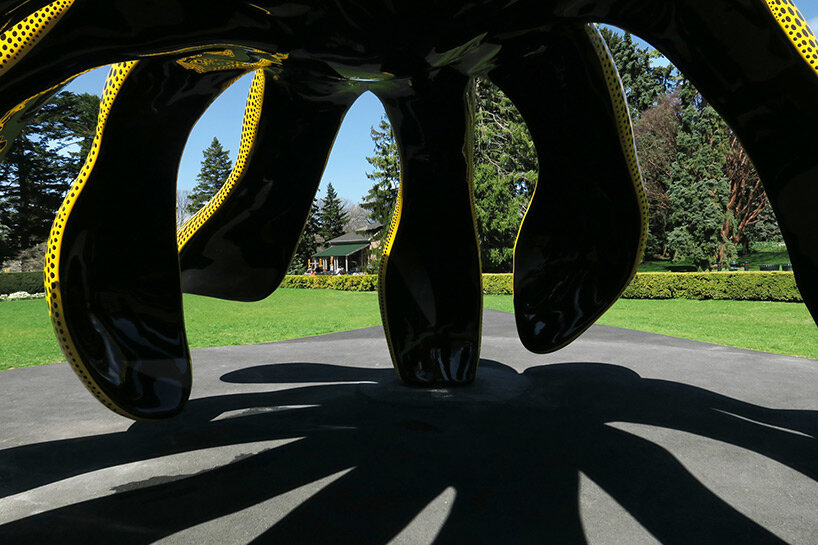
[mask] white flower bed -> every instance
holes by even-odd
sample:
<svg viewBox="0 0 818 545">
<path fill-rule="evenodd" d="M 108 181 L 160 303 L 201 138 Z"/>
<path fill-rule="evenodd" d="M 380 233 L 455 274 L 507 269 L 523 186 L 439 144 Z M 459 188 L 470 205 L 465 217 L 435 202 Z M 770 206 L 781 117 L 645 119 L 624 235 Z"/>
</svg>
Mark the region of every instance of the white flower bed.
<svg viewBox="0 0 818 545">
<path fill-rule="evenodd" d="M 22 300 L 37 299 L 41 299 L 45 297 L 45 293 L 39 293 L 31 294 L 24 291 L 19 291 L 8 295 L 4 294 L 0 294 L 0 301 Z"/>
</svg>

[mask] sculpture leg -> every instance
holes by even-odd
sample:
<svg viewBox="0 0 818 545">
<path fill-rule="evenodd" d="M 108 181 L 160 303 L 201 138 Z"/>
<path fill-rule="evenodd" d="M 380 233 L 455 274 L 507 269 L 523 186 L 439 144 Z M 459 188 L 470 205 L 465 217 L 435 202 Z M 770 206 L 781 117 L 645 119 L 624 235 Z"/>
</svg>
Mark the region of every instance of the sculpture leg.
<svg viewBox="0 0 818 545">
<path fill-rule="evenodd" d="M 515 56 L 511 47 L 489 76 L 519 108 L 533 137 L 539 160 L 539 180 L 516 239 L 514 258 L 514 304 L 518 331 L 524 346 L 538 354 L 557 350 L 575 339 L 612 305 L 631 281 L 642 258 L 647 226 L 647 204 L 635 155 L 630 118 L 619 78 L 602 37 L 592 25 L 554 27 L 538 38 L 541 43 L 530 46 L 539 53 L 523 55 L 525 48 Z"/>
<path fill-rule="evenodd" d="M 791 0 L 678 0 L 663 2 L 616 2 L 598 12 L 599 19 L 629 30 L 650 42 L 673 62 L 693 83 L 708 101 L 725 119 L 744 145 L 760 176 L 776 215 L 794 267 L 795 277 L 804 300 L 814 319 L 818 322 L 818 215 L 814 211 L 814 203 L 818 201 L 818 50 L 818 41 Z"/>
<path fill-rule="evenodd" d="M 189 356 L 184 328 L 175 231 L 175 188 L 177 165 L 190 129 L 212 100 L 243 72 L 236 70 L 201 74 L 182 68 L 173 59 L 124 63 L 113 67 L 105 87 L 96 137 L 81 173 L 65 199 L 52 228 L 46 260 L 45 279 L 52 321 L 66 358 L 85 385 L 106 407 L 131 418 L 153 419 L 167 417 L 180 410 L 189 395 L 191 383 Z"/>
<path fill-rule="evenodd" d="M 379 292 L 382 317 L 394 366 L 404 384 L 424 386 L 465 383 L 474 379 L 479 357 L 482 303 L 479 253 L 472 202 L 472 120 L 466 92 L 468 78 L 450 69 L 443 69 L 431 76 L 413 79 L 410 86 L 395 92 L 379 94 L 393 127 L 401 158 L 401 181 L 399 197 L 381 264 Z"/>
<path fill-rule="evenodd" d="M 241 143 L 235 167 L 220 191 L 206 206 L 183 226 L 178 235 L 183 291 L 226 299 L 248 301 L 263 299 L 272 293 L 283 279 L 298 244 L 336 134 L 346 112 L 359 93 L 350 90 L 329 96 L 323 96 L 299 85 L 283 81 L 269 72 L 258 71 L 252 85 L 245 112 Z"/>
</svg>

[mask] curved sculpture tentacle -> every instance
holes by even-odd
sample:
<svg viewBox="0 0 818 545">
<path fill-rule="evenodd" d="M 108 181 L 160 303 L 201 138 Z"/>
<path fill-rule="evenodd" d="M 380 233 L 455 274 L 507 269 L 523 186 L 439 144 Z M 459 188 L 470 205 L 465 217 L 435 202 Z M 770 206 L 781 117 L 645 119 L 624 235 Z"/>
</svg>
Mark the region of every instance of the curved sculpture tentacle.
<svg viewBox="0 0 818 545">
<path fill-rule="evenodd" d="M 77 75 L 98 67 L 143 57 L 164 56 L 178 56 L 184 52 L 193 54 L 227 45 L 252 47 L 257 44 L 270 42 L 270 21 L 255 4 L 247 2 L 192 2 L 188 0 L 167 0 L 163 2 L 147 3 L 136 1 L 112 3 L 107 0 L 55 0 L 27 16 L 33 20 L 22 41 L 12 28 L 0 36 L 0 43 L 10 47 L 0 51 L 0 112 L 11 112 L 22 107 L 44 91 L 55 89 Z M 42 4 L 34 0 L 30 4 L 19 3 L 20 11 Z M 99 35 L 99 27 L 105 27 L 104 37 Z"/>
<path fill-rule="evenodd" d="M 451 3 L 332 2 L 314 6 L 267 1 L 167 0 L 162 2 L 87 0 L 0 0 L 0 139 L 10 141 L 37 103 L 72 77 L 97 66 L 120 62 L 105 97 L 94 149 L 54 224 L 46 273 L 54 325 L 69 360 L 92 391 L 113 410 L 135 418 L 161 418 L 177 411 L 189 393 L 190 375 L 183 323 L 172 205 L 176 165 L 189 128 L 215 95 L 238 75 L 266 67 L 263 102 L 245 144 L 246 154 L 229 187 L 181 236 L 185 288 L 193 292 L 238 299 L 259 299 L 274 289 L 291 255 L 338 124 L 355 96 L 368 88 L 381 97 L 393 122 L 404 165 L 400 204 L 382 263 L 380 301 L 393 361 L 405 383 L 427 386 L 471 381 L 480 355 L 480 267 L 471 200 L 470 125 L 465 89 L 468 77 L 489 73 L 517 104 L 532 130 L 543 169 L 537 191 L 519 234 L 515 256 L 515 301 L 521 338 L 530 349 L 544 353 L 569 343 L 603 312 L 630 279 L 644 239 L 644 214 L 624 106 L 609 58 L 597 35 L 581 28 L 592 21 L 616 24 L 650 41 L 684 72 L 735 130 L 756 165 L 781 225 L 804 300 L 818 320 L 818 217 L 810 208 L 818 192 L 818 44 L 790 0 L 534 0 Z M 128 145 L 140 145 L 138 163 Z M 590 158 L 577 150 L 594 149 Z M 286 57 L 286 66 L 271 72 Z"/>
<path fill-rule="evenodd" d="M 243 301 L 261 300 L 271 294 L 283 279 L 300 239 L 334 139 L 346 112 L 361 91 L 351 87 L 328 96 L 327 90 L 335 91 L 335 85 L 280 82 L 279 74 L 260 69 L 255 75 L 248 99 L 239 153 L 234 169 L 217 195 L 182 227 L 178 235 L 183 292 Z"/>
<path fill-rule="evenodd" d="M 60 0 L 45 7 L 39 6 L 45 2 L 26 2 L 18 0 L 0 5 L 0 70 L 0 78 L 55 27 L 74 0 Z M 10 144 L 30 121 L 33 113 L 75 76 L 72 75 L 30 96 L 10 109 L 0 108 L 0 161 L 9 150 Z M 29 13 L 31 7 L 42 8 Z"/>
<path fill-rule="evenodd" d="M 191 382 L 189 355 L 184 327 L 175 231 L 175 199 L 176 171 L 186 137 L 196 120 L 217 95 L 243 73 L 237 70 L 197 74 L 178 65 L 174 60 L 158 60 L 115 64 L 106 83 L 95 140 L 82 172 L 66 197 L 52 229 L 46 261 L 46 283 L 51 317 L 65 356 L 87 388 L 107 407 L 130 418 L 151 419 L 168 417 L 181 409 L 189 394 Z M 133 143 L 139 143 L 138 153 L 133 153 Z"/>
<path fill-rule="evenodd" d="M 473 206 L 472 181 L 472 110 L 467 99 L 468 77 L 447 68 L 430 75 L 411 79 L 411 86 L 396 93 L 378 93 L 392 124 L 401 159 L 401 180 L 398 200 L 381 262 L 379 293 L 382 317 L 394 366 L 403 382 L 410 385 L 460 384 L 473 381 L 479 360 L 482 305 L 480 260 Z"/>
<path fill-rule="evenodd" d="M 792 262 L 799 290 L 814 319 L 818 322 L 818 216 L 813 211 L 813 204 L 818 198 L 818 74 L 818 41 L 792 0 L 713 0 L 706 2 L 679 0 L 667 2 L 621 2 L 606 0 L 584 15 L 625 28 L 648 41 L 670 59 L 693 83 L 727 122 L 741 141 L 758 172 L 774 210 Z"/>
<path fill-rule="evenodd" d="M 628 107 L 615 66 L 601 35 L 593 26 L 565 25 L 512 50 L 516 58 L 504 58 L 489 76 L 517 106 L 532 134 L 541 168 L 535 191 L 518 233 L 514 253 L 514 303 L 519 337 L 528 350 L 540 353 L 551 352 L 568 344 L 594 323 L 619 297 L 635 274 L 642 257 L 647 229 L 647 203 L 637 162 Z M 530 53 L 545 41 L 547 45 L 536 53 Z"/>
</svg>

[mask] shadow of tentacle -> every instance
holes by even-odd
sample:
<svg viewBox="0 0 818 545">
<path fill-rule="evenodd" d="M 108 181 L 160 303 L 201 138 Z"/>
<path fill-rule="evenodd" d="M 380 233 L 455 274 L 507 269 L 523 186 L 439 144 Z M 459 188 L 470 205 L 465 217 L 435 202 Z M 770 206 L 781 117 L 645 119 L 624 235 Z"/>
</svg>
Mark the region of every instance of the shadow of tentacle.
<svg viewBox="0 0 818 545">
<path fill-rule="evenodd" d="M 176 171 L 188 132 L 213 99 L 244 72 L 236 69 L 200 74 L 180 66 L 175 60 L 151 60 L 114 65 L 108 78 L 101 107 L 96 137 L 82 171 L 65 199 L 52 228 L 46 260 L 46 287 L 52 321 L 66 358 L 88 389 L 108 408 L 131 418 L 164 418 L 180 410 L 190 393 L 191 373 L 184 324 L 175 236 L 175 201 Z"/>
<path fill-rule="evenodd" d="M 263 299 L 272 293 L 283 279 L 299 241 L 336 134 L 346 112 L 362 90 L 354 86 L 340 84 L 341 76 L 302 63 L 298 68 L 290 70 L 285 77 L 268 70 L 258 71 L 252 85 L 245 113 L 241 144 L 235 167 L 222 188 L 205 207 L 184 225 L 178 235 L 183 291 L 232 300 L 251 301 Z"/>
<path fill-rule="evenodd" d="M 740 139 L 756 167 L 774 210 L 794 268 L 796 280 L 805 303 L 814 317 L 818 321 L 818 215 L 812 212 L 818 196 L 818 100 L 818 41 L 791 0 L 715 0 L 707 3 L 676 0 L 667 2 L 604 2 L 607 6 L 589 10 L 588 16 L 626 29 L 648 41 L 676 65 L 695 85 L 709 102 L 724 118 Z"/>
<path fill-rule="evenodd" d="M 634 275 L 642 257 L 647 226 L 647 203 L 635 154 L 629 112 L 615 67 L 600 32 L 590 25 L 563 25 L 550 28 L 547 33 L 535 34 L 505 47 L 489 76 L 515 104 L 527 123 L 537 149 L 540 171 L 536 189 L 519 230 L 514 251 L 514 300 L 517 329 L 522 342 L 529 350 L 543 354 L 561 348 L 583 333 L 617 300 Z"/>
<path fill-rule="evenodd" d="M 0 526 L 0 538 L 5 542 L 36 542 L 53 537 L 65 543 L 82 543 L 103 538 L 128 544 L 150 542 L 252 506 L 328 476 L 337 476 L 257 538 L 256 543 L 290 542 L 387 543 L 445 487 L 455 488 L 455 501 L 434 543 L 497 543 L 515 527 L 515 543 L 586 543 L 579 516 L 578 477 L 580 470 L 596 482 L 662 543 L 784 543 L 756 522 L 742 514 L 702 484 L 666 450 L 653 442 L 605 425 L 609 422 L 640 422 L 692 432 L 760 453 L 817 480 L 818 473 L 817 411 L 785 411 L 756 406 L 702 389 L 672 382 L 645 379 L 625 368 L 608 364 L 565 364 L 531 368 L 521 375 L 497 362 L 485 361 L 481 365 L 507 381 L 528 381 L 525 395 L 505 402 L 409 406 L 388 403 L 360 392 L 394 383 L 392 371 L 297 363 L 248 368 L 224 376 L 229 382 L 285 383 L 302 376 L 326 384 L 262 393 L 192 400 L 182 418 L 157 425 L 135 423 L 128 432 L 22 446 L 0 451 L 0 467 L 15 467 L 11 493 L 78 474 L 133 461 L 212 446 L 287 437 L 301 439 L 198 474 L 156 484 L 149 482 L 123 486 L 116 494 L 37 514 Z M 244 413 L 226 420 L 215 420 L 219 415 L 239 409 L 280 408 L 295 405 L 312 405 L 304 409 Z M 331 384 L 357 377 L 373 385 Z M 793 435 L 786 430 L 813 430 L 809 437 Z"/>
<path fill-rule="evenodd" d="M 479 357 L 482 299 L 479 250 L 473 206 L 472 181 L 473 113 L 467 97 L 468 77 L 450 67 L 412 78 L 410 84 L 391 92 L 375 89 L 391 121 L 401 160 L 401 180 L 399 194 L 381 264 L 379 290 L 381 314 L 393 363 L 402 381 L 410 385 L 419 385 L 468 383 L 474 379 Z"/>
</svg>

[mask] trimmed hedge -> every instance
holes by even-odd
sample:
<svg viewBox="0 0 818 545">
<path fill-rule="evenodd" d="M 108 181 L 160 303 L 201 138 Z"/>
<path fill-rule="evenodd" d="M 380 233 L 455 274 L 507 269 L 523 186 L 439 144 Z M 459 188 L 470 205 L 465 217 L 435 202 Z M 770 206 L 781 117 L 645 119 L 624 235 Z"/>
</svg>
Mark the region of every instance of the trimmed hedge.
<svg viewBox="0 0 818 545">
<path fill-rule="evenodd" d="M 377 275 L 340 275 L 336 276 L 326 275 L 288 275 L 284 279 L 279 287 L 288 288 L 317 289 L 331 289 L 347 291 L 377 291 Z"/>
<path fill-rule="evenodd" d="M 793 274 L 789 272 L 721 272 L 699 273 L 638 273 L 621 297 L 635 299 L 671 299 L 675 298 L 698 299 L 747 300 L 801 302 L 802 298 L 796 286 Z M 351 276 L 287 276 L 280 287 L 320 289 L 336 289 L 352 291 L 375 291 L 377 287 L 377 275 Z M 512 294 L 513 282 L 511 274 L 483 274 L 483 293 L 495 295 Z"/>
<path fill-rule="evenodd" d="M 0 294 L 9 294 L 17 292 L 24 291 L 32 294 L 44 292 L 43 274 L 40 270 L 33 272 L 9 273 L 0 273 Z"/>
<path fill-rule="evenodd" d="M 720 272 L 698 273 L 638 273 L 621 297 L 635 299 L 671 299 L 675 298 L 799 302 L 803 301 L 791 272 Z M 280 286 L 286 288 L 319 289 L 331 289 L 347 291 L 377 291 L 378 275 L 343 275 L 339 276 L 321 275 L 287 275 Z M 0 294 L 8 294 L 21 291 L 40 293 L 44 291 L 42 272 L 26 272 L 22 273 L 0 273 Z M 512 274 L 483 274 L 483 290 L 485 294 L 503 295 L 512 293 Z"/>
<path fill-rule="evenodd" d="M 500 295 L 509 295 L 513 294 L 513 275 L 508 273 L 504 274 L 491 274 L 487 273 L 483 275 L 483 294 Z"/>
<path fill-rule="evenodd" d="M 795 282 L 793 272 L 711 272 L 709 273 L 638 273 L 630 285 L 623 294 L 622 298 L 643 299 L 670 299 L 675 298 L 698 299 L 776 301 L 787 302 L 799 302 L 803 301 Z"/>
</svg>

